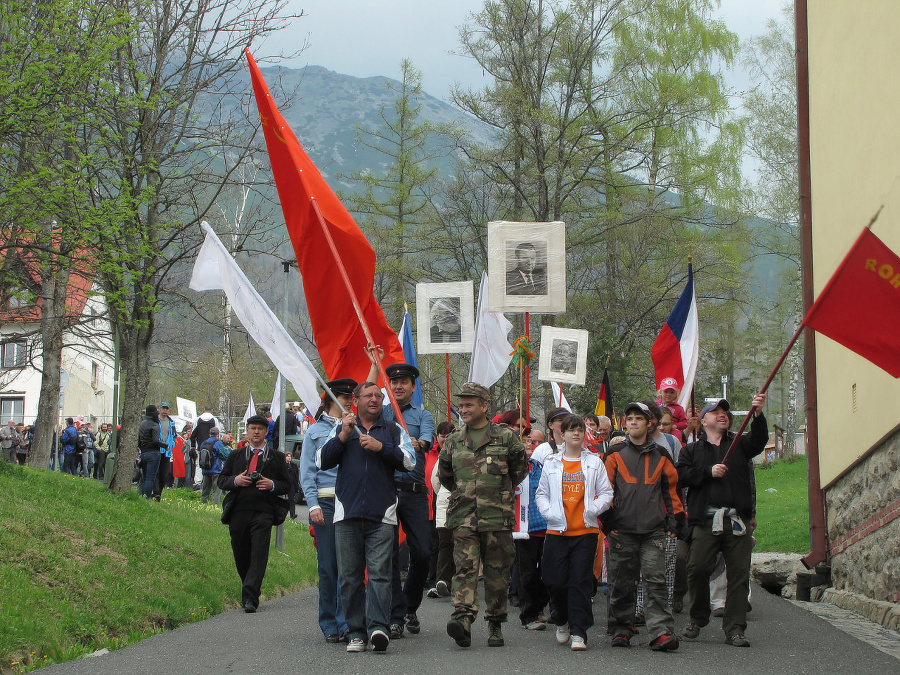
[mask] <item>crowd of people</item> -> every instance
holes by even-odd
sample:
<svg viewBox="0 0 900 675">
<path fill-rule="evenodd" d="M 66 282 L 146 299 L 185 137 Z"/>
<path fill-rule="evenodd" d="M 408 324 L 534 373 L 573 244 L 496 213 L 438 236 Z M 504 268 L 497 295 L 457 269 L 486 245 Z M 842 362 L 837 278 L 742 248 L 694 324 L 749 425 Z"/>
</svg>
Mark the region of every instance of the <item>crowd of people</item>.
<svg viewBox="0 0 900 675">
<path fill-rule="evenodd" d="M 411 403 L 418 371 L 410 364 L 393 364 L 385 368 L 397 406 L 386 402 L 373 367 L 365 383 L 342 377 L 327 383 L 335 397 L 326 397 L 304 436 L 299 477 L 317 550 L 319 582 L 319 624 L 326 643 L 344 643 L 348 652 L 386 651 L 390 642 L 421 631 L 418 611 L 424 598 L 453 597 L 445 632 L 461 647 L 469 647 L 479 606 L 477 583 L 483 581 L 488 646 L 504 646 L 503 627 L 512 601 L 523 629 L 539 632 L 553 626 L 557 643 L 576 651 L 587 650 L 594 619 L 593 597 L 600 591 L 609 595 L 605 628 L 613 647 L 630 647 L 633 635 L 646 630 L 652 651 L 675 651 L 684 638 L 695 639 L 713 616 L 721 616 L 726 643 L 739 647 L 750 646 L 745 634 L 755 502 L 752 459 L 764 450 L 768 437 L 762 395 L 756 396 L 749 431 L 735 443 L 729 402 L 723 399 L 686 412 L 677 403 L 677 381 L 666 379 L 654 398 L 627 404 L 616 430 L 612 419 L 555 408 L 546 415 L 546 432 L 538 429 L 516 409 L 489 416 L 490 394 L 486 387 L 469 381 L 457 393 L 460 424 L 435 423 L 431 413 Z M 222 471 L 218 484 L 248 506 L 260 489 L 272 497 L 289 492 L 291 480 L 282 478 L 284 462 L 274 461 L 263 485 L 248 483 L 249 453 Z M 247 574 L 239 561 L 245 612 L 258 607 L 259 564 L 250 567 L 257 576 Z M 236 562 L 257 544 L 231 527 Z M 675 615 L 687 609 L 688 624 L 676 634 Z M 265 523 L 283 520 L 276 501 Z M 724 574 L 711 585 L 711 577 L 724 568 Z"/>
</svg>

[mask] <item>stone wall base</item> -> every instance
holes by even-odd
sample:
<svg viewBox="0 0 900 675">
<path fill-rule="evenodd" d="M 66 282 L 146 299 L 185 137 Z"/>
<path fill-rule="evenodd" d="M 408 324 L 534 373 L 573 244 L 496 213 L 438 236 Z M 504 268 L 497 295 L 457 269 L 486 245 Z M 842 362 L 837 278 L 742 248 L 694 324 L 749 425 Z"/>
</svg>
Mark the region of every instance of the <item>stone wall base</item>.
<svg viewBox="0 0 900 675">
<path fill-rule="evenodd" d="M 900 604 L 874 600 L 866 596 L 848 591 L 826 588 L 822 596 L 822 601 L 830 603 L 842 608 L 855 612 L 882 626 L 891 630 L 900 632 Z"/>
</svg>

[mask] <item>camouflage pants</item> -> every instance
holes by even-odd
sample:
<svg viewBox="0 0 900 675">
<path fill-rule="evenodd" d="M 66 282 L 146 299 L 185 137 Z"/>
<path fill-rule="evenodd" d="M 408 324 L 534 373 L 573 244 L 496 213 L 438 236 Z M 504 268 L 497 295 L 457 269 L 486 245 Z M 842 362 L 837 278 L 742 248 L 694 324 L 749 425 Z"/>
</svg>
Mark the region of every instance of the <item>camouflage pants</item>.
<svg viewBox="0 0 900 675">
<path fill-rule="evenodd" d="M 493 621 L 507 621 L 507 596 L 511 565 L 514 557 L 514 548 L 511 531 L 507 530 L 490 532 L 481 532 L 467 528 L 460 527 L 453 530 L 454 561 L 457 572 L 453 578 L 453 619 L 465 618 L 474 619 L 478 610 L 477 586 L 480 564 L 484 566 L 485 619 Z"/>
<path fill-rule="evenodd" d="M 643 535 L 621 533 L 609 536 L 609 576 L 611 588 L 609 605 L 608 628 L 611 635 L 634 635 L 633 624 L 636 606 L 636 592 L 639 573 L 643 576 L 645 599 L 645 616 L 648 635 L 651 640 L 666 632 L 674 634 L 674 616 L 667 603 L 665 552 L 667 535 L 660 529 Z"/>
</svg>

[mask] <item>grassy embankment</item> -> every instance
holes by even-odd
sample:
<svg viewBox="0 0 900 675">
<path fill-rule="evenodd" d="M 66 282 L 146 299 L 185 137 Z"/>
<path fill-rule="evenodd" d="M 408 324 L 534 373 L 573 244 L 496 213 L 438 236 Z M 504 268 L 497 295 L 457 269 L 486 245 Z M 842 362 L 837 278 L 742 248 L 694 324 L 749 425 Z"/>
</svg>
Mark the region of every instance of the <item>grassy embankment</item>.
<svg viewBox="0 0 900 675">
<path fill-rule="evenodd" d="M 188 490 L 166 490 L 161 503 L 149 502 L 135 494 L 113 495 L 99 482 L 0 462 L 0 672 L 18 671 L 69 660 L 104 647 L 110 649 L 126 646 L 154 633 L 197 621 L 239 605 L 240 583 L 234 567 L 227 527 L 220 523 L 221 508 L 200 503 L 199 494 Z M 262 592 L 267 599 L 313 584 L 316 577 L 315 554 L 306 526 L 287 520 L 284 554 L 273 547 Z"/>
<path fill-rule="evenodd" d="M 755 552 L 810 553 L 807 461 L 805 456 L 799 455 L 791 458 L 757 466 L 755 473 L 757 489 L 757 514 L 758 528 L 754 534 L 757 540 Z M 766 492 L 771 487 L 777 492 Z"/>
</svg>

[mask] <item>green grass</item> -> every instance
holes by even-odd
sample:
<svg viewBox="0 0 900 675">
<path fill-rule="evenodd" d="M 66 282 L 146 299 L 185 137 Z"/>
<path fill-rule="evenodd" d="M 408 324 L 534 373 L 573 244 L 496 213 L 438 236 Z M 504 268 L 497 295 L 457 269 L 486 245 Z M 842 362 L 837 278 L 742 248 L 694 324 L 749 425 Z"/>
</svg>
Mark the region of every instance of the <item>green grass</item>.
<svg viewBox="0 0 900 675">
<path fill-rule="evenodd" d="M 227 527 L 220 522 L 221 508 L 200 503 L 199 494 L 186 489 L 165 491 L 161 503 L 147 501 L 136 494 L 113 495 L 99 482 L 0 462 L 0 671 L 19 670 L 65 661 L 102 648 L 117 649 L 156 633 L 206 618 L 240 604 L 240 583 L 233 561 Z M 315 552 L 306 526 L 287 520 L 284 553 L 272 548 L 262 593 L 265 598 L 278 597 L 316 582 Z"/>
<path fill-rule="evenodd" d="M 807 461 L 805 456 L 797 455 L 790 458 L 758 466 L 755 471 L 757 491 L 757 515 L 758 527 L 754 534 L 757 540 L 754 550 L 758 552 L 810 553 Z M 777 492 L 767 492 L 771 487 Z"/>
</svg>

